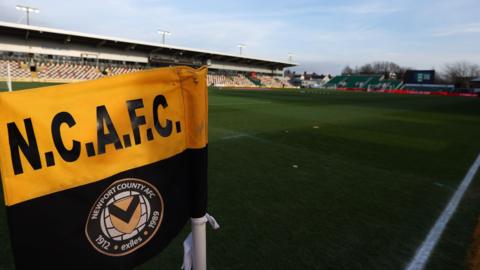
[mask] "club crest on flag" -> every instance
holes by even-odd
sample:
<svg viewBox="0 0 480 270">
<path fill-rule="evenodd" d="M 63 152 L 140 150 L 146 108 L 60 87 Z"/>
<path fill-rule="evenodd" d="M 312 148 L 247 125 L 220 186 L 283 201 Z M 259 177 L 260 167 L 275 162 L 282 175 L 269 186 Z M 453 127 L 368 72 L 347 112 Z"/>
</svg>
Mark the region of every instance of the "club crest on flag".
<svg viewBox="0 0 480 270">
<path fill-rule="evenodd" d="M 85 230 L 86 236 L 93 247 L 98 251 L 106 255 L 113 256 L 123 256 L 133 252 L 147 243 L 156 233 L 162 222 L 163 216 L 163 200 L 159 191 L 152 185 L 145 181 L 131 178 L 126 178 L 115 182 L 106 189 L 98 198 L 89 214 Z"/>
</svg>

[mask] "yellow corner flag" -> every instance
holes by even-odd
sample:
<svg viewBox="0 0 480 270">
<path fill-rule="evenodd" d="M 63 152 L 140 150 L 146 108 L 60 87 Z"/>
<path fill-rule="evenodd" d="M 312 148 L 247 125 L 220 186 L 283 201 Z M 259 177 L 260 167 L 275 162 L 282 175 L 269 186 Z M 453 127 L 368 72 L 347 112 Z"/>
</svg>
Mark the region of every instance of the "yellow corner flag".
<svg viewBox="0 0 480 270">
<path fill-rule="evenodd" d="M 207 68 L 174 67 L 151 70 L 92 81 L 0 94 L 0 168 L 12 245 L 17 269 L 70 269 L 131 268 L 143 262 L 164 248 L 179 232 L 190 218 L 202 217 L 206 214 L 207 185 L 208 103 L 206 81 Z"/>
</svg>

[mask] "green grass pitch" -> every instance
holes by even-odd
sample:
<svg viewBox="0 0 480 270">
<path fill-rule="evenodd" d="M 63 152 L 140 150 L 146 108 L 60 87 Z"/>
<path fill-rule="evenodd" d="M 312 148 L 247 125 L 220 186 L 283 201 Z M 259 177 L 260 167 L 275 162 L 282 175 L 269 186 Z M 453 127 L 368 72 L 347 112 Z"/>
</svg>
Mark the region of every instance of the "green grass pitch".
<svg viewBox="0 0 480 270">
<path fill-rule="evenodd" d="M 209 89 L 209 211 L 220 223 L 221 229 L 217 231 L 208 230 L 208 269 L 403 269 L 410 260 L 480 151 L 480 99 L 472 98 L 400 95 L 313 90 L 246 91 Z M 464 269 L 475 225 L 480 215 L 480 176 L 477 175 L 429 261 L 427 269 Z M 188 225 L 165 251 L 138 269 L 180 269 L 183 254 L 182 242 L 189 230 Z M 0 270 L 13 268 L 4 208 L 0 208 Z"/>
<path fill-rule="evenodd" d="M 32 88 L 42 87 L 49 86 L 58 85 L 59 83 L 38 82 L 12 82 L 12 88 L 15 90 L 20 90 Z M 8 91 L 8 87 L 6 82 L 0 81 L 0 91 Z"/>
</svg>

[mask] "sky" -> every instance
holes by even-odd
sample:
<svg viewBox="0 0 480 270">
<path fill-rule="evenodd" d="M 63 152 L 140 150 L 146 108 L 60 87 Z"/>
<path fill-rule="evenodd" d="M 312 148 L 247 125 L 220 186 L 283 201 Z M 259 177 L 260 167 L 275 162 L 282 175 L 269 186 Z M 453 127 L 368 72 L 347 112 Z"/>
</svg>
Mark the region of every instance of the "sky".
<svg viewBox="0 0 480 270">
<path fill-rule="evenodd" d="M 337 75 L 347 65 L 353 67 L 375 61 L 391 61 L 410 68 L 435 68 L 440 71 L 448 62 L 463 61 L 480 64 L 480 3 L 476 0 L 397 0 L 387 1 L 369 0 L 359 1 L 339 0 L 335 1 L 311 0 L 280 1 L 262 0 L 223 1 L 217 0 L 184 0 L 180 1 L 160 0 L 74 0 L 64 1 L 42 0 L 0 0 L 0 21 L 26 23 L 25 15 L 14 8 L 18 4 L 40 8 L 40 13 L 30 15 L 32 25 L 161 43 L 162 38 L 156 31 L 160 29 L 171 31 L 172 35 L 167 36 L 167 44 L 186 47 L 238 54 L 238 44 L 245 44 L 243 51 L 245 56 L 265 58 L 287 61 L 289 53 L 299 65 L 295 70 Z"/>
</svg>

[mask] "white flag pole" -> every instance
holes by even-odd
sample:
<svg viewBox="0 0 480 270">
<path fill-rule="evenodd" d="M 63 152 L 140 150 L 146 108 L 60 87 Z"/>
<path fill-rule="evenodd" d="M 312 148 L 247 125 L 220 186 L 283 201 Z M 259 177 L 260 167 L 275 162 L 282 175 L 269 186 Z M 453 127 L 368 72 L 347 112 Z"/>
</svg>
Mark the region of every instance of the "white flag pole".
<svg viewBox="0 0 480 270">
<path fill-rule="evenodd" d="M 206 216 L 199 218 L 191 218 L 191 222 L 193 246 L 193 270 L 207 270 L 206 245 L 206 226 L 207 220 Z"/>
<path fill-rule="evenodd" d="M 207 270 L 206 243 L 206 223 L 209 222 L 213 229 L 216 230 L 220 227 L 216 220 L 207 213 L 204 217 L 198 218 L 191 218 L 191 223 L 192 233 L 189 234 L 183 243 L 184 251 L 183 265 L 182 265 L 181 269 L 188 270 L 194 269 L 195 270 Z"/>
<path fill-rule="evenodd" d="M 10 63 L 7 63 L 7 84 L 9 92 L 12 92 L 12 85 L 11 76 L 10 67 Z"/>
</svg>

